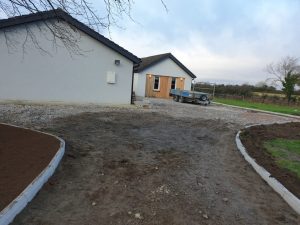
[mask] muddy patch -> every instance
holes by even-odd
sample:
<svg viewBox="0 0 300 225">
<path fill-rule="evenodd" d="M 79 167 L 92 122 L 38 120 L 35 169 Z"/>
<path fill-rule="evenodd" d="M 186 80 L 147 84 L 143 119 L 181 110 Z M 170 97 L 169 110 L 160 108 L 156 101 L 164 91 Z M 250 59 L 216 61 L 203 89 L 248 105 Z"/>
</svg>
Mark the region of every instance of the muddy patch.
<svg viewBox="0 0 300 225">
<path fill-rule="evenodd" d="M 164 113 L 150 112 L 129 112 L 120 110 L 116 111 L 93 113 L 84 113 L 67 117 L 55 119 L 42 129 L 58 135 L 65 139 L 67 144 L 66 153 L 59 169 L 45 187 L 23 212 L 18 216 L 13 224 L 65 224 L 78 225 L 87 224 L 92 225 L 96 224 L 111 225 L 123 224 L 180 225 L 185 224 L 189 225 L 208 224 L 214 225 L 229 224 L 235 225 L 244 224 L 284 224 L 299 224 L 299 218 L 285 202 L 264 183 L 242 158 L 236 148 L 234 141 L 237 126 L 219 119 L 212 120 L 186 117 L 171 117 Z"/>
</svg>

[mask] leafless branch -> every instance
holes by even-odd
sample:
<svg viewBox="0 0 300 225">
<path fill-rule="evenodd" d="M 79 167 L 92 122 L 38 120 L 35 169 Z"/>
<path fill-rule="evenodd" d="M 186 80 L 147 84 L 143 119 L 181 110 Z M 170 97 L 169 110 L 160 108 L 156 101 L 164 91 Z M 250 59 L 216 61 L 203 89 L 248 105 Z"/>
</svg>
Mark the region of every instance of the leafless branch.
<svg viewBox="0 0 300 225">
<path fill-rule="evenodd" d="M 283 92 L 285 93 L 288 100 L 288 102 L 290 102 L 295 89 L 295 86 L 300 83 L 300 67 L 298 64 L 298 58 L 288 56 L 283 58 L 278 62 L 276 63 L 271 63 L 266 66 L 266 72 L 273 76 L 273 77 L 267 79 L 266 81 L 270 81 L 272 85 L 276 85 L 280 84 Z"/>
<path fill-rule="evenodd" d="M 89 0 L 0 0 L 0 10 L 8 17 L 20 16 L 25 14 L 34 13 L 60 8 L 67 12 L 69 14 L 98 32 L 102 32 L 104 29 L 108 29 L 113 25 L 117 25 L 119 20 L 124 16 L 127 16 L 131 18 L 131 9 L 133 0 L 103 0 L 103 7 L 100 14 L 93 8 L 93 6 Z M 78 34 L 74 34 L 72 27 L 67 28 L 57 21 L 50 21 L 43 21 L 43 24 L 53 36 L 47 39 L 53 43 L 53 46 L 62 43 L 71 54 L 80 54 L 81 52 L 78 43 Z M 43 53 L 48 50 L 43 48 L 35 36 L 38 35 L 33 32 L 33 26 L 25 26 L 25 33 L 23 43 L 21 43 L 21 47 L 26 54 L 26 48 L 29 44 L 32 44 Z M 6 29 L 1 31 L 4 33 L 5 42 L 9 52 L 15 47 L 18 41 L 13 37 L 13 33 L 11 29 Z M 41 30 L 42 24 L 35 25 Z"/>
<path fill-rule="evenodd" d="M 166 11 L 167 13 L 168 11 L 168 10 L 167 6 L 164 1 L 165 0 L 161 0 L 161 2 L 164 7 Z"/>
<path fill-rule="evenodd" d="M 0 0 L 0 9 L 8 18 L 17 16 L 60 8 L 72 16 L 96 31 L 101 33 L 104 30 L 108 30 L 110 35 L 110 26 L 119 26 L 121 20 L 125 17 L 129 18 L 134 21 L 131 15 L 132 7 L 134 0 L 103 0 L 102 8 L 96 10 L 90 0 Z M 57 49 L 59 42 L 72 54 L 81 54 L 81 50 L 78 45 L 78 34 L 74 34 L 72 25 L 68 28 L 57 21 L 47 21 L 42 21 L 42 24 L 36 24 L 37 28 L 41 31 L 43 30 L 42 25 L 44 25 L 53 36 L 47 38 L 45 34 L 46 39 L 52 42 L 53 47 Z M 39 42 L 33 30 L 33 26 L 25 26 L 25 30 L 26 34 L 21 45 L 25 55 L 26 51 L 26 47 L 31 43 L 44 54 L 47 51 Z M 16 40 L 11 36 L 12 32 L 10 28 L 3 31 L 6 44 L 9 52 L 16 47 L 17 40 Z M 168 11 L 167 6 L 163 0 L 160 0 L 166 11 Z"/>
</svg>

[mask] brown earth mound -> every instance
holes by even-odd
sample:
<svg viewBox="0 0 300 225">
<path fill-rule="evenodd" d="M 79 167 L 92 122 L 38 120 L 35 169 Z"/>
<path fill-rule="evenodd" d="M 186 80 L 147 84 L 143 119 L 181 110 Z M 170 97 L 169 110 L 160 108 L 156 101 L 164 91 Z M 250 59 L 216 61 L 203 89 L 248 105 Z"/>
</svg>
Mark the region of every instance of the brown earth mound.
<svg viewBox="0 0 300 225">
<path fill-rule="evenodd" d="M 60 142 L 55 138 L 51 136 L 33 131 L 1 124 L 0 125 L 0 198 L 0 211 L 3 209 L 23 191 L 41 172 L 49 163 L 59 149 Z"/>
<path fill-rule="evenodd" d="M 241 136 L 241 140 L 243 144 L 246 148 L 248 153 L 255 159 L 258 164 L 262 166 L 274 177 L 279 181 L 290 191 L 300 198 L 300 179 L 293 173 L 286 169 L 278 167 L 273 157 L 266 150 L 263 146 L 264 142 L 271 139 L 280 138 L 295 139 L 300 140 L 300 123 L 285 123 L 287 124 L 282 124 L 264 125 L 251 127 L 246 129 L 242 131 Z"/>
</svg>

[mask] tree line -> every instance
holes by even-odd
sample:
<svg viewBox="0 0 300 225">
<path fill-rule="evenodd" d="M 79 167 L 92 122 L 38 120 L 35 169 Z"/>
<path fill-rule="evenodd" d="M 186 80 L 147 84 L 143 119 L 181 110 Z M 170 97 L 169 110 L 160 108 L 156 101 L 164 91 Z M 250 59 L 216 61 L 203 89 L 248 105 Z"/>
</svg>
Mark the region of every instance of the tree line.
<svg viewBox="0 0 300 225">
<path fill-rule="evenodd" d="M 278 90 L 274 87 L 272 86 L 264 85 L 260 86 L 247 84 L 237 85 L 214 84 L 206 83 L 196 83 L 194 86 L 196 92 L 197 91 L 204 91 L 211 92 L 215 87 L 215 93 L 219 95 L 234 95 L 238 96 L 251 97 L 253 94 L 253 92 L 270 93 L 282 93 L 282 91 Z M 211 91 L 206 91 L 209 90 Z M 300 90 L 299 93 L 300 95 Z"/>
<path fill-rule="evenodd" d="M 263 94 L 271 93 L 278 94 L 284 94 L 289 104 L 294 99 L 293 95 L 300 95 L 300 66 L 298 63 L 298 58 L 287 56 L 275 63 L 271 63 L 266 66 L 265 70 L 271 77 L 264 81 L 259 82 L 255 85 L 244 84 L 240 85 L 228 85 L 222 84 L 214 85 L 207 83 L 198 83 L 194 84 L 194 90 L 196 91 L 215 90 L 216 95 L 230 95 L 247 97 L 251 97 L 254 92 L 259 92 Z M 276 88 L 276 87 L 280 87 L 280 90 Z"/>
</svg>

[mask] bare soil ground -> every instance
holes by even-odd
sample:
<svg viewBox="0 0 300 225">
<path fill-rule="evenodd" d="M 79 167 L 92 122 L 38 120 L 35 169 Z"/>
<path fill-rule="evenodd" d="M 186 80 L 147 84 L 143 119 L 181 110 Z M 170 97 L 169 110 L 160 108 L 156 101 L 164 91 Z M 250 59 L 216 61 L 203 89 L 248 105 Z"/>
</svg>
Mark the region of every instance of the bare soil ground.
<svg viewBox="0 0 300 225">
<path fill-rule="evenodd" d="M 50 162 L 58 150 L 61 143 L 55 137 L 25 129 L 0 124 L 0 202 L 0 211 L 4 208 L 18 196 L 45 168 Z"/>
<path fill-rule="evenodd" d="M 279 121 L 288 121 L 292 119 L 220 106 L 203 107 L 197 105 L 174 103 L 169 100 L 149 100 L 146 107 L 119 109 L 103 108 L 83 109 L 54 106 L 32 106 L 24 111 L 24 106 L 3 105 L 0 120 L 37 128 L 57 135 L 66 140 L 67 147 L 65 156 L 59 168 L 51 179 L 29 205 L 15 220 L 13 224 L 53 225 L 60 224 L 92 225 L 101 224 L 105 225 L 128 224 L 184 224 L 188 225 L 199 224 L 223 225 L 248 224 L 258 225 L 263 224 L 300 224 L 300 218 L 252 169 L 245 161 L 237 150 L 234 139 L 237 131 L 246 124 L 257 123 L 267 123 Z M 60 118 L 58 110 L 71 113 L 64 113 Z M 31 114 L 37 116 L 33 120 Z"/>
<path fill-rule="evenodd" d="M 243 144 L 246 148 L 250 155 L 255 158 L 259 165 L 263 166 L 274 177 L 278 180 L 289 190 L 293 193 L 300 199 L 300 181 L 296 174 L 292 173 L 288 169 L 280 168 L 275 161 L 274 157 L 269 153 L 267 151 L 264 146 L 264 142 L 270 140 L 278 138 L 283 138 L 287 139 L 300 140 L 300 123 L 285 123 L 287 124 L 282 124 L 266 125 L 256 126 L 245 129 L 241 134 L 241 140 Z"/>
</svg>

